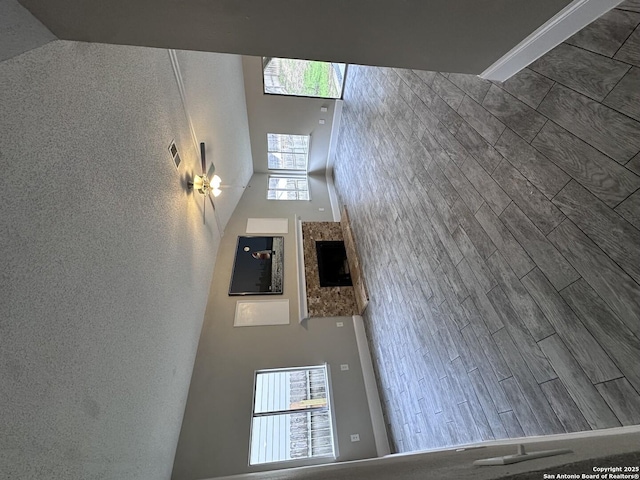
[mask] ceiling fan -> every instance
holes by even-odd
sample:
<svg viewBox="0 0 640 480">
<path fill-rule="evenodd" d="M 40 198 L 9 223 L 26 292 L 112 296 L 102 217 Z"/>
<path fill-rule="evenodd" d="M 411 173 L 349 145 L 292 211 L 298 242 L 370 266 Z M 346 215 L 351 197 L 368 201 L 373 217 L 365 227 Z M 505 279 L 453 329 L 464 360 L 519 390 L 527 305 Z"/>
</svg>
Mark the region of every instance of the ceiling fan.
<svg viewBox="0 0 640 480">
<path fill-rule="evenodd" d="M 214 175 L 215 167 L 212 161 L 208 171 L 206 167 L 205 142 L 200 142 L 201 163 L 202 175 L 194 175 L 193 180 L 188 182 L 188 187 L 197 191 L 204 196 L 203 213 L 203 221 L 206 221 L 206 208 L 207 196 L 212 206 L 215 212 L 215 206 L 211 194 L 215 197 L 219 196 L 221 192 L 220 188 L 221 184 L 221 179 L 218 175 Z"/>
</svg>

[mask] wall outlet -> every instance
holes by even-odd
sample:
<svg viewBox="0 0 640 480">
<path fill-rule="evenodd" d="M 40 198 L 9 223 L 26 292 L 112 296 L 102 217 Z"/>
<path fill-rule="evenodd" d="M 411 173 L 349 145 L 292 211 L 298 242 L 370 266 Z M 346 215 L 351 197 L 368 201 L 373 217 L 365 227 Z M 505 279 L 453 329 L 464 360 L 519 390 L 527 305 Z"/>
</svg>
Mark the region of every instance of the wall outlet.
<svg viewBox="0 0 640 480">
<path fill-rule="evenodd" d="M 320 119 L 319 122 L 320 125 L 324 125 L 325 124 L 325 120 L 324 119 Z"/>
<path fill-rule="evenodd" d="M 321 107 L 320 111 L 324 113 L 326 113 L 328 110 L 328 108 L 326 107 Z"/>
<path fill-rule="evenodd" d="M 341 371 L 348 371 L 349 369 L 349 365 L 347 364 L 341 364 L 340 367 Z"/>
<path fill-rule="evenodd" d="M 351 442 L 359 442 L 360 440 L 359 434 L 351 434 L 350 436 Z"/>
<path fill-rule="evenodd" d="M 339 327 L 343 327 L 344 325 L 344 323 L 342 322 L 336 322 L 336 326 Z"/>
<path fill-rule="evenodd" d="M 319 207 L 319 211 L 324 212 L 325 210 L 325 208 L 323 207 Z"/>
</svg>

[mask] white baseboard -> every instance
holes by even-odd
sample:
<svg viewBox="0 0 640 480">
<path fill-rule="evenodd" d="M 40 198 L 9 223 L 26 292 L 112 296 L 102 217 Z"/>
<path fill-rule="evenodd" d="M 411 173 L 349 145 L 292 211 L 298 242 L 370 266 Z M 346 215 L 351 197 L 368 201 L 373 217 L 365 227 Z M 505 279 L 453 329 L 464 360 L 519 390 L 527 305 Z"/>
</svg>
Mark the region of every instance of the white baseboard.
<svg viewBox="0 0 640 480">
<path fill-rule="evenodd" d="M 392 457 L 411 456 L 421 455 L 427 453 L 435 453 L 449 451 L 460 451 L 499 446 L 512 445 L 533 445 L 540 443 L 554 441 L 562 441 L 594 437 L 625 435 L 626 434 L 640 434 L 640 425 L 633 425 L 601 429 L 557 434 L 490 440 L 476 443 L 419 450 L 393 454 Z"/>
<path fill-rule="evenodd" d="M 341 214 L 340 210 L 339 201 L 337 195 L 333 178 L 333 170 L 326 170 L 326 183 L 328 191 L 331 207 L 334 222 L 339 222 L 341 219 Z"/>
<path fill-rule="evenodd" d="M 335 100 L 330 140 L 327 159 L 327 170 L 332 170 L 335 160 L 335 154 L 337 146 L 338 137 L 341 121 L 341 117 L 343 106 L 343 100 Z"/>
<path fill-rule="evenodd" d="M 387 435 L 378 389 L 367 339 L 363 320 L 361 316 L 353 316 L 354 327 L 358 351 L 365 385 L 365 389 L 372 423 L 375 443 L 378 458 L 390 454 L 390 447 Z"/>
<path fill-rule="evenodd" d="M 336 100 L 335 102 L 331 133 L 326 169 L 326 182 L 328 190 L 332 213 L 334 222 L 340 221 L 341 217 L 339 203 L 333 179 L 333 168 L 335 161 L 335 154 L 337 145 L 339 130 L 341 122 L 341 114 L 343 106 L 343 100 Z"/>
<path fill-rule="evenodd" d="M 478 76 L 484 79 L 503 82 L 524 68 L 591 22 L 619 4 L 623 0 L 574 0 L 558 13 L 494 63 Z"/>
<path fill-rule="evenodd" d="M 329 469 L 351 466 L 374 464 L 384 465 L 387 461 L 393 461 L 399 457 L 423 456 L 424 464 L 428 466 L 430 459 L 424 454 L 436 454 L 447 451 L 460 451 L 495 446 L 524 444 L 529 445 L 541 442 L 578 439 L 588 437 L 610 436 L 615 437 L 621 435 L 636 434 L 640 433 L 640 426 L 625 426 L 584 432 L 580 432 L 534 437 L 527 437 L 516 439 L 505 439 L 460 447 L 450 447 L 393 454 L 385 458 L 371 458 L 330 464 L 326 465 L 305 467 L 288 470 L 289 478 L 294 478 L 296 472 L 300 472 L 300 478 L 304 478 L 303 472 L 320 472 L 324 471 L 328 473 L 324 478 L 332 478 Z M 253 473 L 211 478 L 205 480 L 250 480 L 263 478 L 264 472 Z M 460 459 L 451 456 L 447 463 L 453 468 Z M 609 455 L 614 452 L 609 451 L 604 454 Z M 452 474 L 446 478 L 454 478 Z M 471 478 L 467 474 L 465 478 Z"/>
<path fill-rule="evenodd" d="M 515 438 L 486 441 L 468 446 L 467 447 L 489 446 L 519 444 L 533 444 L 543 442 L 559 440 L 565 440 L 594 437 L 640 433 L 640 425 L 632 425 L 630 426 L 625 426 L 594 430 L 538 436 Z"/>
</svg>

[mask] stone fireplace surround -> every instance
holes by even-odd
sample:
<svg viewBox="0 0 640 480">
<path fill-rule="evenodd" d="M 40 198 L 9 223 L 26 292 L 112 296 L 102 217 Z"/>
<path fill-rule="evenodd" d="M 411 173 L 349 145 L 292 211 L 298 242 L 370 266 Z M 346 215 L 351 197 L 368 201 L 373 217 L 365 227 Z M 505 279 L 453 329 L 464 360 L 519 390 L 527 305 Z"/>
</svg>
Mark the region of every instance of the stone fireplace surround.
<svg viewBox="0 0 640 480">
<path fill-rule="evenodd" d="M 320 286 L 316 248 L 316 242 L 329 240 L 338 241 L 344 241 L 342 228 L 340 222 L 302 222 L 303 253 L 304 259 L 304 268 L 306 287 L 307 308 L 309 317 L 327 317 L 350 316 L 359 314 L 353 286 L 327 287 Z"/>
<path fill-rule="evenodd" d="M 300 232 L 302 247 L 302 259 L 298 259 L 303 263 L 304 279 L 301 285 L 301 295 L 306 308 L 304 314 L 301 313 L 301 318 L 350 316 L 362 314 L 368 302 L 368 294 L 361 271 L 360 263 L 349 221 L 347 209 L 343 207 L 340 222 L 301 222 Z M 316 241 L 344 241 L 353 286 L 321 287 L 319 278 L 316 245 Z"/>
</svg>

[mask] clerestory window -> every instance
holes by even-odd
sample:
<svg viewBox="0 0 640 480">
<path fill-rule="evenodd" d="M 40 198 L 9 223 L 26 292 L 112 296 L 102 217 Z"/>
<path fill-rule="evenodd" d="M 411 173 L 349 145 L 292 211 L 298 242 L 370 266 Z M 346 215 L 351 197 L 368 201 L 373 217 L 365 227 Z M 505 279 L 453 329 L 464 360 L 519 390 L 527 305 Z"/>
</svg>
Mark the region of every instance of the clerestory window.
<svg viewBox="0 0 640 480">
<path fill-rule="evenodd" d="M 310 135 L 279 134 L 267 133 L 268 170 L 284 170 L 307 171 L 308 157 L 309 153 L 310 139 Z"/>
</svg>

